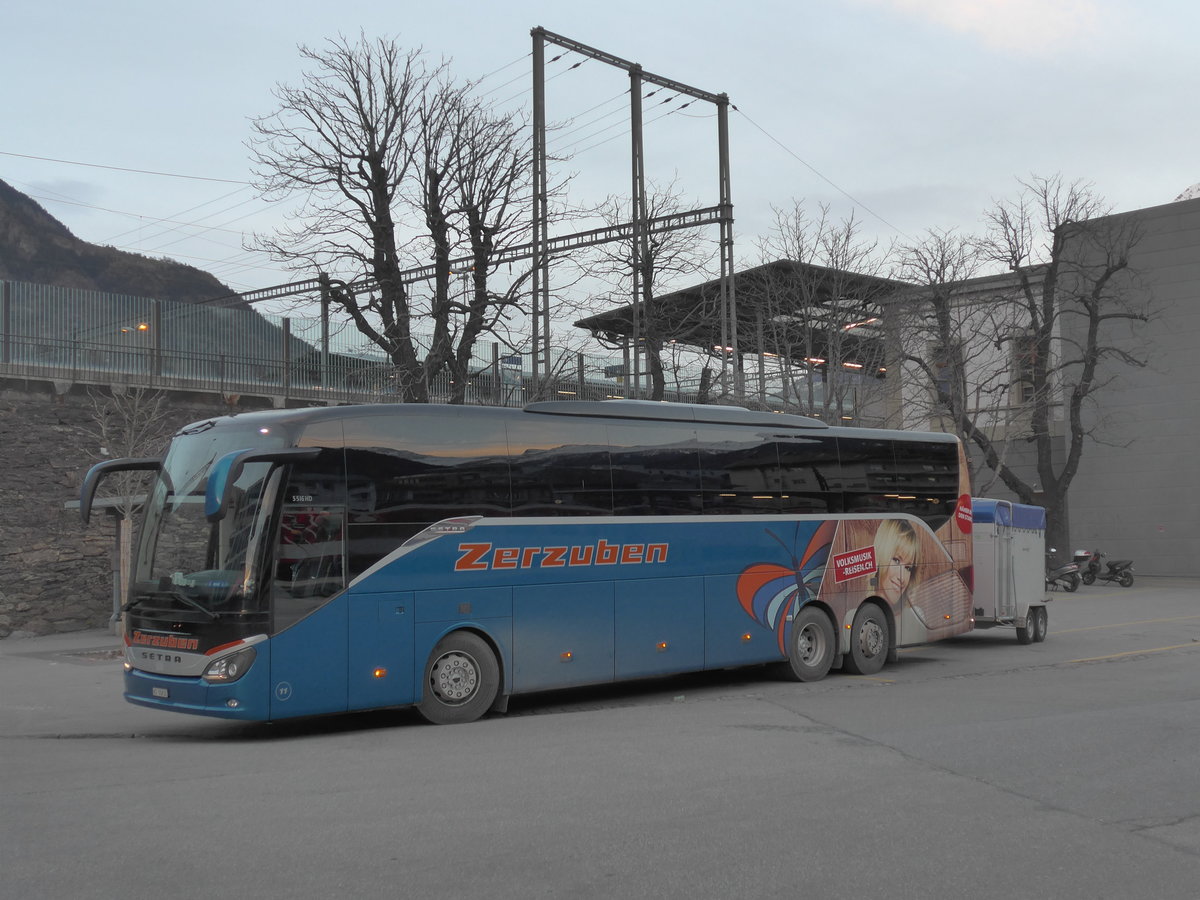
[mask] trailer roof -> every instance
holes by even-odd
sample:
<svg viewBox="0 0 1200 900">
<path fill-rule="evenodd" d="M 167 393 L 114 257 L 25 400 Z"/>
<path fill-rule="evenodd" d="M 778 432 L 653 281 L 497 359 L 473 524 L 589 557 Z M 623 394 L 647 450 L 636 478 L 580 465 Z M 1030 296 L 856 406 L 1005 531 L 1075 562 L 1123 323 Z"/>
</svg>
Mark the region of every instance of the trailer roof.
<svg viewBox="0 0 1200 900">
<path fill-rule="evenodd" d="M 991 523 L 1042 531 L 1046 529 L 1046 516 L 1044 508 L 1001 500 L 980 498 L 972 498 L 972 513 L 974 523 Z"/>
</svg>

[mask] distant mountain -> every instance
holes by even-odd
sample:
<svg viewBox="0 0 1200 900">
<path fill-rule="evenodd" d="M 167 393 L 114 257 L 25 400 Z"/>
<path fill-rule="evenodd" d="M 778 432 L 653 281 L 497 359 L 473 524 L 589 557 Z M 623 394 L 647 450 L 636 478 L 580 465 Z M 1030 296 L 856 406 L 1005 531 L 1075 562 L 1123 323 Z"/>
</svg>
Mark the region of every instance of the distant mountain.
<svg viewBox="0 0 1200 900">
<path fill-rule="evenodd" d="M 150 319 L 150 301 L 162 301 L 160 328 L 153 341 L 162 352 L 174 355 L 178 366 L 226 366 L 244 376 L 256 366 L 276 366 L 286 356 L 295 367 L 294 378 L 312 380 L 317 350 L 264 317 L 211 274 L 171 260 L 158 259 L 82 241 L 32 199 L 0 180 L 0 281 L 15 282 L 6 316 L 16 354 L 57 353 L 69 342 L 83 342 L 104 350 L 124 340 L 125 326 Z M 200 302 L 231 295 L 235 298 L 216 305 Z"/>
<path fill-rule="evenodd" d="M 0 180 L 0 279 L 184 302 L 197 302 L 235 293 L 211 274 L 191 266 L 170 260 L 156 259 L 110 247 L 91 244 L 79 239 L 31 198 Z"/>
<path fill-rule="evenodd" d="M 1200 182 L 1191 186 L 1174 199 L 1177 202 L 1192 199 L 1200 198 Z"/>
</svg>

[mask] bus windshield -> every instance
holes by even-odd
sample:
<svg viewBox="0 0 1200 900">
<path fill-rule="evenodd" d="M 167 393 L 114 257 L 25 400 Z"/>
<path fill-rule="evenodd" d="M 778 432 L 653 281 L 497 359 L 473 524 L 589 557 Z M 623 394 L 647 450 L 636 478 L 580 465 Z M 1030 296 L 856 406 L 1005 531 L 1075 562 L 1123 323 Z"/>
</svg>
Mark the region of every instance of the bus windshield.
<svg viewBox="0 0 1200 900">
<path fill-rule="evenodd" d="M 268 525 L 280 474 L 268 463 L 249 463 L 238 478 L 227 514 L 216 523 L 206 520 L 204 500 L 208 476 L 214 462 L 228 452 L 249 448 L 284 447 L 285 440 L 255 431 L 197 426 L 174 439 L 148 503 L 135 565 L 133 596 L 128 605 L 144 615 L 156 609 L 175 614 L 187 609 L 201 620 L 214 620 L 229 614 L 266 612 L 261 580 L 262 539 Z"/>
</svg>

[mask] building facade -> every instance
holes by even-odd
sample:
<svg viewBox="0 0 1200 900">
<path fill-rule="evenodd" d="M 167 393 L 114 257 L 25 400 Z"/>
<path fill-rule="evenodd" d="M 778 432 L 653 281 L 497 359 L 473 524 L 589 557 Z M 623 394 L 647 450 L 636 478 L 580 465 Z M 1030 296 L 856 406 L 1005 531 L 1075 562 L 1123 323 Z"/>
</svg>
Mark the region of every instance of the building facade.
<svg viewBox="0 0 1200 900">
<path fill-rule="evenodd" d="M 1139 574 L 1193 576 L 1200 574 L 1200 479 L 1196 470 L 1200 449 L 1200 199 L 1192 199 L 1119 215 L 1136 218 L 1145 232 L 1130 261 L 1150 299 L 1151 319 L 1130 333 L 1147 365 L 1141 368 L 1106 364 L 1101 373 L 1107 379 L 1100 402 L 1085 411 L 1085 425 L 1103 435 L 1104 443 L 1087 446 L 1070 493 L 1070 531 L 1076 548 L 1098 548 L 1111 556 L 1133 558 Z"/>
<path fill-rule="evenodd" d="M 1193 474 L 1200 435 L 1200 198 L 1090 220 L 1097 230 L 1137 232 L 1118 294 L 1125 309 L 1146 312 L 1148 321 L 1114 319 L 1105 323 L 1101 345 L 1127 352 L 1103 354 L 1096 373 L 1096 389 L 1080 409 L 1084 446 L 1067 498 L 1066 520 L 1072 546 L 1057 548 L 1061 557 L 1073 550 L 1098 548 L 1113 558 L 1134 558 L 1139 574 L 1195 577 L 1200 570 L 1200 486 Z M 893 345 L 925 360 L 934 372 L 911 365 L 893 365 L 891 417 L 907 428 L 953 430 L 953 422 L 940 410 L 932 383 L 944 377 L 943 389 L 962 391 L 973 417 L 997 443 L 1003 464 L 1017 472 L 1025 483 L 1039 487 L 1030 434 L 1021 314 L 1016 305 L 1003 302 L 1018 289 L 1014 274 L 975 279 L 958 285 L 954 307 L 954 338 L 946 348 L 926 332 L 908 328 L 893 315 L 890 325 Z M 1065 392 L 1061 387 L 1051 406 L 1049 425 L 1056 471 L 1060 472 L 1070 435 Z M 1086 317 L 1066 313 L 1058 318 L 1055 344 L 1064 355 L 1086 346 Z M 982 462 L 978 449 L 972 446 L 977 494 L 1016 499 Z"/>
</svg>

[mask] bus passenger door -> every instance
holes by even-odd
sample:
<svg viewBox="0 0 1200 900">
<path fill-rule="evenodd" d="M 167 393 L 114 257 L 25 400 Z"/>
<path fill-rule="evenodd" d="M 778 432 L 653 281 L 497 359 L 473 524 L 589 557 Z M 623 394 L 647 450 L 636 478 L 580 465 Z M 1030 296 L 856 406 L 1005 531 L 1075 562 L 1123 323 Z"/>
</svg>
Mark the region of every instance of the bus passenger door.
<svg viewBox="0 0 1200 900">
<path fill-rule="evenodd" d="M 271 667 L 271 718 L 276 719 L 344 711 L 347 707 L 348 619 L 348 597 L 346 591 L 346 537 L 347 511 L 340 450 L 327 450 L 316 461 L 292 467 L 283 495 L 274 550 L 271 589 L 272 614 Z"/>
</svg>

